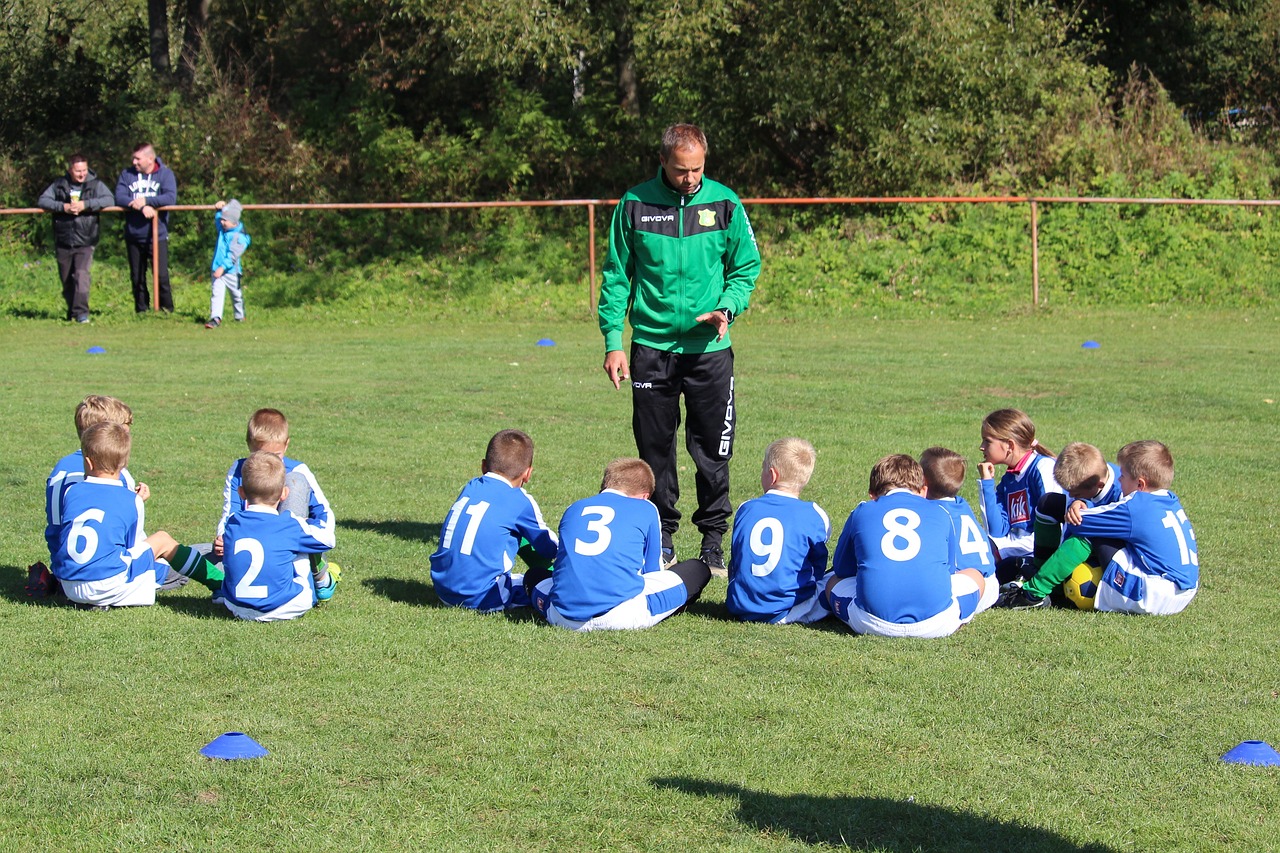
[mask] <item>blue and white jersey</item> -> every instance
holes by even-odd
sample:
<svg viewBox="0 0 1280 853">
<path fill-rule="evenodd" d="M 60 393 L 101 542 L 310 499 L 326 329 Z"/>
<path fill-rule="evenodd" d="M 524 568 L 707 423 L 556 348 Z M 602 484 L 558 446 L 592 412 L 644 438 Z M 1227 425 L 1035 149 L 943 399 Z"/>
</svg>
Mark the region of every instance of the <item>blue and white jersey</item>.
<svg viewBox="0 0 1280 853">
<path fill-rule="evenodd" d="M 322 528 L 265 505 L 249 505 L 228 519 L 223 533 L 225 552 L 223 563 L 225 575 L 218 597 L 239 607 L 267 613 L 294 599 L 302 589 L 313 587 L 309 564 L 297 565 L 299 555 L 321 553 L 334 547 L 333 528 Z"/>
<path fill-rule="evenodd" d="M 1107 478 L 1099 494 L 1094 498 L 1085 502 L 1091 507 L 1097 507 L 1115 503 L 1121 500 L 1123 496 L 1119 481 L 1121 472 L 1119 466 L 1113 463 L 1107 463 Z"/>
<path fill-rule="evenodd" d="M 980 505 L 988 532 L 999 550 L 1001 559 L 1031 555 L 1034 550 L 1033 530 L 1035 513 L 1041 498 L 1048 493 L 1064 493 L 1053 475 L 1054 459 L 1032 452 L 1017 471 L 1007 470 L 997 484 L 991 480 L 979 480 Z"/>
<path fill-rule="evenodd" d="M 971 507 L 963 497 L 958 495 L 953 497 L 934 500 L 949 515 L 957 541 L 957 561 L 955 571 L 970 569 L 978 571 L 985 577 L 992 577 L 995 572 L 995 561 L 987 534 L 980 525 Z"/>
<path fill-rule="evenodd" d="M 102 580 L 113 577 L 128 570 L 135 559 L 150 550 L 141 531 L 142 499 L 120 480 L 86 477 L 65 490 L 62 496 L 62 523 L 51 569 L 57 579 L 74 582 Z"/>
<path fill-rule="evenodd" d="M 1199 569 L 1195 535 L 1186 513 L 1175 494 L 1166 489 L 1150 492 L 1136 491 L 1113 504 L 1083 510 L 1080 525 L 1066 525 L 1064 537 L 1079 536 L 1089 540 L 1108 539 L 1122 541 L 1137 569 L 1167 578 L 1181 591 L 1198 587 Z M 1103 582 L 1122 586 L 1123 580 L 1114 562 L 1104 570 Z"/>
<path fill-rule="evenodd" d="M 601 615 L 644 591 L 643 574 L 661 570 L 661 529 L 658 511 L 648 500 L 628 496 L 616 490 L 606 489 L 598 494 L 575 502 L 566 510 L 559 526 L 559 550 L 554 563 L 550 601 L 562 617 L 575 621 L 585 621 Z"/>
<path fill-rule="evenodd" d="M 733 525 L 726 606 L 733 616 L 750 621 L 771 621 L 782 617 L 796 605 L 813 597 L 826 571 L 828 560 L 829 517 L 818 505 L 777 490 L 772 491 L 742 504 L 736 512 Z"/>
<path fill-rule="evenodd" d="M 286 477 L 295 473 L 304 476 L 310 488 L 310 497 L 307 521 L 312 525 L 333 530 L 337 525 L 330 505 L 309 467 L 305 463 L 283 456 Z M 242 467 L 246 459 L 242 458 L 235 461 L 228 471 L 224 487 L 224 500 L 223 511 L 217 529 L 217 535 L 221 536 L 231 515 L 244 509 L 245 503 L 238 491 L 242 483 Z"/>
<path fill-rule="evenodd" d="M 436 593 L 447 605 L 477 608 L 500 577 L 511 572 L 522 537 L 528 541 L 536 553 L 548 559 L 554 558 L 557 550 L 557 535 L 547 527 L 537 502 L 522 488 L 516 487 L 499 474 L 491 472 L 466 483 L 445 519 L 438 548 L 430 557 L 431 577 Z"/>
<path fill-rule="evenodd" d="M 854 599 L 859 608 L 884 621 L 898 623 L 921 622 L 953 606 L 951 575 L 958 560 L 957 540 L 949 514 L 936 503 L 904 489 L 894 489 L 877 499 L 863 502 L 851 513 L 841 533 L 833 558 L 833 568 L 837 578 L 857 577 Z"/>
<path fill-rule="evenodd" d="M 45 536 L 51 560 L 57 551 L 63 515 L 63 496 L 71 484 L 82 482 L 85 478 L 83 455 L 82 450 L 77 450 L 59 460 L 51 472 L 46 483 L 46 525 Z M 134 479 L 126 468 L 120 472 L 119 479 L 131 493 L 136 486 Z M 144 529 L 141 516 L 140 517 L 140 529 Z"/>
</svg>

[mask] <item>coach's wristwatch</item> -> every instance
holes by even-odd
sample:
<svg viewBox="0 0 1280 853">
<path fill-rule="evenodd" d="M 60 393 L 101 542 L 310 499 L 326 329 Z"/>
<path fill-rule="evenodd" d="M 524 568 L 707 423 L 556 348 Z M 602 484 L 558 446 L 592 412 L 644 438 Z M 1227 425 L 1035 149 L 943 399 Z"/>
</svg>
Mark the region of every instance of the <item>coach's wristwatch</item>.
<svg viewBox="0 0 1280 853">
<path fill-rule="evenodd" d="M 725 317 L 727 322 L 731 323 L 734 317 L 734 314 L 731 309 L 726 307 L 718 309 Z"/>
</svg>

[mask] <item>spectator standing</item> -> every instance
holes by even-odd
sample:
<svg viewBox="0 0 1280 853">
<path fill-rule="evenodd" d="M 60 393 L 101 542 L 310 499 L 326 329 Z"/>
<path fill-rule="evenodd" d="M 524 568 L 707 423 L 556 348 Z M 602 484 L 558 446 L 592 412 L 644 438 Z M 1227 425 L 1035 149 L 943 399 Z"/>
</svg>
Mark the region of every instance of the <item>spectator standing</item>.
<svg viewBox="0 0 1280 853">
<path fill-rule="evenodd" d="M 66 320 L 87 324 L 90 320 L 89 300 L 91 281 L 91 267 L 94 250 L 100 235 L 99 212 L 113 204 L 112 192 L 90 168 L 86 157 L 78 152 L 68 159 L 66 173 L 48 186 L 38 199 L 36 206 L 53 214 L 53 229 L 58 270 L 63 288 L 63 297 L 67 305 Z"/>
<path fill-rule="evenodd" d="M 147 274 L 152 258 L 152 219 L 159 219 L 155 261 L 159 284 L 159 306 L 162 311 L 172 312 L 173 304 L 168 269 L 168 213 L 158 209 L 178 203 L 176 176 L 158 157 L 152 143 L 142 143 L 134 149 L 131 166 L 122 171 L 115 189 L 115 204 L 127 208 L 125 219 L 125 240 L 137 313 L 144 313 L 151 308 Z"/>
</svg>

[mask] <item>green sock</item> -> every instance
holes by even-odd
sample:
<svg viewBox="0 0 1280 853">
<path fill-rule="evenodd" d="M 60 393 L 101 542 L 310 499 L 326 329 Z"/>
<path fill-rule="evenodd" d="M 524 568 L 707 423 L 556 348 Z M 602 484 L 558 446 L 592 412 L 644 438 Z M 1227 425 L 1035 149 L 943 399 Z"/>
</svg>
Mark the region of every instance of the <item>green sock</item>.
<svg viewBox="0 0 1280 853">
<path fill-rule="evenodd" d="M 1033 564 L 1037 570 L 1048 561 L 1060 544 L 1062 536 L 1062 525 L 1053 519 L 1045 518 L 1036 514 L 1033 527 L 1034 543 Z"/>
<path fill-rule="evenodd" d="M 327 561 L 323 554 L 308 554 L 311 572 L 317 586 L 327 586 L 329 577 L 327 567 Z"/>
<path fill-rule="evenodd" d="M 518 550 L 518 557 L 522 559 L 529 568 L 542 569 L 550 570 L 554 562 L 554 558 L 547 558 L 542 556 L 537 553 L 527 539 L 521 538 Z"/>
<path fill-rule="evenodd" d="M 215 592 L 220 589 L 225 575 L 223 570 L 209 561 L 200 553 L 185 545 L 179 545 L 170 564 L 177 571 L 198 582 Z"/>
<path fill-rule="evenodd" d="M 1034 596 L 1042 598 L 1051 592 L 1068 578 L 1076 567 L 1087 559 L 1092 549 L 1091 544 L 1086 539 L 1079 537 L 1071 537 L 1062 542 L 1056 551 L 1023 586 L 1023 590 Z"/>
</svg>

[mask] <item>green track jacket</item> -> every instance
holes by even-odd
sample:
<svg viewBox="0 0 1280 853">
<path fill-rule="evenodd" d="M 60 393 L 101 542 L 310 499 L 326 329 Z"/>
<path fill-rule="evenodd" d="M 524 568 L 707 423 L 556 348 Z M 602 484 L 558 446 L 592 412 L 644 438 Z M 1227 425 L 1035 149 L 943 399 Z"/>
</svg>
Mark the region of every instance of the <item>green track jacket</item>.
<svg viewBox="0 0 1280 853">
<path fill-rule="evenodd" d="M 634 342 L 659 350 L 683 353 L 703 353 L 730 347 L 729 335 L 717 342 L 713 326 L 695 321 L 696 316 L 726 307 L 735 315 L 746 310 L 762 261 L 744 207 L 734 191 L 705 177 L 697 193 L 683 198 L 665 182 L 660 168 L 657 178 L 629 190 L 621 199 L 612 217 L 609 255 L 603 271 L 598 314 L 606 351 L 623 349 L 623 320 L 629 316 Z"/>
</svg>

